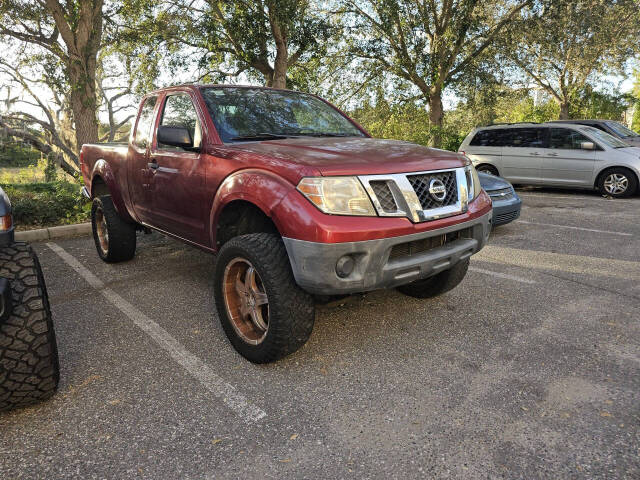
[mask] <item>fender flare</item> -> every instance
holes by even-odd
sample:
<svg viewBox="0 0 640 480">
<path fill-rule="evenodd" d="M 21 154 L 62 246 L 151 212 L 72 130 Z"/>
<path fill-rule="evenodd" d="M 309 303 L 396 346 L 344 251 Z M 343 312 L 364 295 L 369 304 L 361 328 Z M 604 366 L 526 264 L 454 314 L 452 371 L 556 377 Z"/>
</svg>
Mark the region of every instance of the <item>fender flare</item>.
<svg viewBox="0 0 640 480">
<path fill-rule="evenodd" d="M 231 174 L 222 181 L 215 195 L 210 214 L 209 235 L 212 247 L 216 245 L 217 226 L 219 218 L 225 206 L 236 200 L 242 200 L 250 203 L 258 208 L 273 221 L 278 231 L 282 231 L 277 217 L 273 215 L 273 211 L 281 201 L 295 186 L 281 177 L 269 171 L 258 169 L 246 169 Z"/>
<path fill-rule="evenodd" d="M 121 190 L 111 167 L 108 162 L 103 159 L 98 159 L 95 164 L 91 176 L 91 191 L 89 192 L 92 198 L 94 198 L 93 189 L 94 183 L 97 177 L 101 178 L 106 185 L 110 193 L 112 200 L 117 212 L 125 221 L 136 222 L 134 218 L 132 218 L 127 209 L 122 194 Z"/>
</svg>

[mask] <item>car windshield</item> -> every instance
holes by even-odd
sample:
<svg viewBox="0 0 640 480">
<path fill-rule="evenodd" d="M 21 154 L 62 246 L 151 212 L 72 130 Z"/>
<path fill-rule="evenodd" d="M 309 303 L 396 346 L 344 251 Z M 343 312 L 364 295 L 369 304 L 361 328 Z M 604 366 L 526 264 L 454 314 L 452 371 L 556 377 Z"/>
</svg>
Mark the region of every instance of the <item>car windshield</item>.
<svg viewBox="0 0 640 480">
<path fill-rule="evenodd" d="M 605 122 L 608 127 L 621 137 L 640 137 L 639 134 L 629 129 L 622 124 L 618 122 L 613 121 Z"/>
<path fill-rule="evenodd" d="M 313 95 L 289 91 L 239 87 L 204 87 L 202 92 L 206 105 L 221 139 L 224 143 L 248 141 L 255 141 L 302 136 L 352 137 L 350 136 L 365 136 L 356 126 L 337 110 Z"/>
<path fill-rule="evenodd" d="M 630 147 L 630 145 L 615 137 L 605 132 L 593 127 L 586 126 L 581 128 L 582 130 L 600 143 L 602 143 L 612 148 L 619 148 Z"/>
</svg>

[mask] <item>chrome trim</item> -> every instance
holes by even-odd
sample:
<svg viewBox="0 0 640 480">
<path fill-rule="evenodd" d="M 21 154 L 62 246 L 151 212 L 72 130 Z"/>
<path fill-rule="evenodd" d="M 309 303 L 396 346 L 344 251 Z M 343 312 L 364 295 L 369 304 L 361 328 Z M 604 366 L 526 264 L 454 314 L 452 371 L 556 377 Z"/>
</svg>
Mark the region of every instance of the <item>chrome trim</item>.
<svg viewBox="0 0 640 480">
<path fill-rule="evenodd" d="M 88 199 L 91 199 L 91 197 L 86 186 L 83 186 L 81 189 L 81 194 Z"/>
<path fill-rule="evenodd" d="M 448 217 L 466 212 L 468 208 L 469 194 L 466 166 L 461 168 L 410 172 L 394 174 L 369 175 L 357 176 L 370 197 L 379 216 L 384 217 L 405 217 L 416 223 Z M 427 210 L 423 210 L 417 195 L 408 179 L 408 176 L 425 175 L 455 171 L 458 194 L 458 201 L 453 205 Z M 397 208 L 396 212 L 385 212 L 370 184 L 371 181 L 386 181 L 395 201 Z"/>
</svg>

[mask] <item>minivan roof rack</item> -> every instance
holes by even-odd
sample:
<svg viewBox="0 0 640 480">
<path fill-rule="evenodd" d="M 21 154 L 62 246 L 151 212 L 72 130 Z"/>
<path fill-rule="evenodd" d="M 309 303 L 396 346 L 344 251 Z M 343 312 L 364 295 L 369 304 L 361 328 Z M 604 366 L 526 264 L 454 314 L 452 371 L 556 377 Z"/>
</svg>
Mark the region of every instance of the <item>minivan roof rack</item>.
<svg viewBox="0 0 640 480">
<path fill-rule="evenodd" d="M 486 125 L 484 126 L 494 126 L 509 125 L 528 124 L 540 124 L 540 122 L 534 122 L 528 121 L 530 122 L 498 122 Z"/>
</svg>

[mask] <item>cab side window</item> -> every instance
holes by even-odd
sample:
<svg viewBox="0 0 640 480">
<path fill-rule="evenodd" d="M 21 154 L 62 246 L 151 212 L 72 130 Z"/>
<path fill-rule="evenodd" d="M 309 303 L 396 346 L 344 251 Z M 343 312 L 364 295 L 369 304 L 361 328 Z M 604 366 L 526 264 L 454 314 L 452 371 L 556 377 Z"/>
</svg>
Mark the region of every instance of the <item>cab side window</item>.
<svg viewBox="0 0 640 480">
<path fill-rule="evenodd" d="M 148 146 L 152 125 L 155 106 L 157 101 L 157 97 L 148 97 L 143 104 L 134 134 L 134 138 L 133 142 L 137 147 L 144 148 Z"/>
<path fill-rule="evenodd" d="M 566 149 L 577 150 L 581 149 L 581 142 L 590 142 L 592 141 L 578 131 L 561 128 L 552 128 L 550 132 L 550 148 L 561 149 Z"/>
<path fill-rule="evenodd" d="M 193 147 L 199 147 L 201 143 L 201 129 L 195 108 L 189 95 L 185 94 L 176 94 L 167 97 L 165 103 L 160 124 L 161 126 L 178 127 L 183 127 L 188 129 L 193 140 Z M 176 147 L 158 143 L 158 148 L 164 149 L 183 150 L 181 147 Z"/>
</svg>

